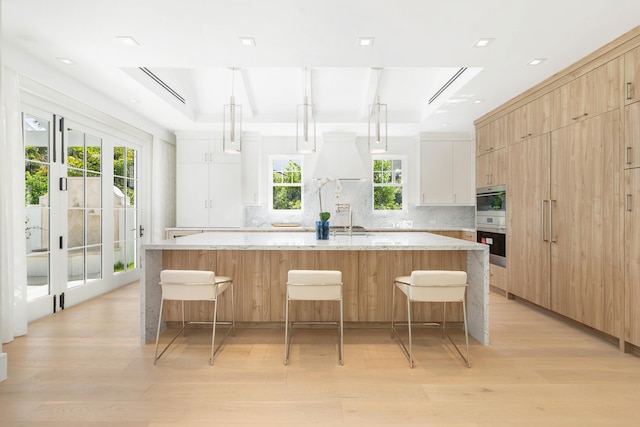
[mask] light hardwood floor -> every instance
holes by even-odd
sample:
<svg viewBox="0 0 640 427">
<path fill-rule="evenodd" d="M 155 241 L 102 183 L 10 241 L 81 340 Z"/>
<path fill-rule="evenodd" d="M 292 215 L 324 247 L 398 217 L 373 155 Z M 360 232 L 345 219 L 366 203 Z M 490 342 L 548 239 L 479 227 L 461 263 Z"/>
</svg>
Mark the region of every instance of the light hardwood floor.
<svg viewBox="0 0 640 427">
<path fill-rule="evenodd" d="M 9 357 L 9 379 L 0 384 L 0 426 L 173 426 L 304 425 L 398 426 L 405 425 L 454 426 L 640 426 L 640 358 L 620 352 L 617 347 L 524 305 L 493 293 L 491 297 L 491 346 L 481 346 L 474 341 L 471 350 L 472 369 L 468 368 L 435 331 L 419 333 L 415 343 L 415 368 L 411 370 L 397 343 L 389 338 L 389 329 L 345 329 L 345 364 L 341 368 L 337 361 L 337 336 L 334 330 L 295 330 L 290 366 L 283 366 L 283 328 L 240 329 L 235 337 L 229 337 L 212 366 L 208 365 L 209 333 L 204 329 L 191 333 L 153 367 L 153 344 L 139 345 L 139 289 L 136 283 L 29 325 L 29 334 L 3 346 Z"/>
</svg>

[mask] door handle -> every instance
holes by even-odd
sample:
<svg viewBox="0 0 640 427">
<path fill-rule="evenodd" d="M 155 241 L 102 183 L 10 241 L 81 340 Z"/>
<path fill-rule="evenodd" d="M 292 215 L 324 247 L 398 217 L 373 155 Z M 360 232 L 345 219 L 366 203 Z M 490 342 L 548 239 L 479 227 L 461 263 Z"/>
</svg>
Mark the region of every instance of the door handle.
<svg viewBox="0 0 640 427">
<path fill-rule="evenodd" d="M 626 82 L 626 99 L 628 100 L 632 99 L 631 92 L 632 87 L 632 83 L 630 82 Z"/>
<path fill-rule="evenodd" d="M 549 211 L 550 217 L 549 221 L 550 225 L 549 227 L 550 231 L 550 239 L 551 243 L 557 243 L 557 239 L 554 239 L 553 215 L 553 204 L 557 201 L 550 198 L 549 203 L 549 207 L 550 207 Z"/>
<path fill-rule="evenodd" d="M 145 230 L 143 226 L 141 224 L 139 227 L 139 237 L 143 237 L 144 233 L 144 229 Z"/>
<path fill-rule="evenodd" d="M 542 231 L 541 232 L 542 236 L 542 240 L 543 242 L 547 242 L 545 230 L 545 205 L 548 201 L 543 199 L 542 201 L 541 208 L 541 227 Z"/>
</svg>

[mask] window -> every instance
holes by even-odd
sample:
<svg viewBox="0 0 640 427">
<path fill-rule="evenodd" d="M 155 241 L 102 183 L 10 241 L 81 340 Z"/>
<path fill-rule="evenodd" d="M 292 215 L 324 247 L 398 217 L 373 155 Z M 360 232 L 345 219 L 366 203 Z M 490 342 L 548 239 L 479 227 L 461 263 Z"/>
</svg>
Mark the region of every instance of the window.
<svg viewBox="0 0 640 427">
<path fill-rule="evenodd" d="M 272 206 L 273 210 L 302 210 L 302 159 L 298 157 L 274 157 L 271 159 L 272 171 L 272 178 L 271 182 L 272 192 Z"/>
<path fill-rule="evenodd" d="M 373 159 L 373 207 L 374 211 L 389 210 L 403 210 L 404 207 L 403 202 L 404 184 L 403 175 L 403 160 L 399 158 L 381 157 Z"/>
</svg>

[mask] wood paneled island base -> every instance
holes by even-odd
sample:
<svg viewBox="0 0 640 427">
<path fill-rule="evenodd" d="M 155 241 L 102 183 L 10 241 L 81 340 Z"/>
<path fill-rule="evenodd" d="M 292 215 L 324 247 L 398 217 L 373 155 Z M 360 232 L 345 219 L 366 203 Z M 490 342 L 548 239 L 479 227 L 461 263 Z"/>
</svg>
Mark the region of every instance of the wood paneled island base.
<svg viewBox="0 0 640 427">
<path fill-rule="evenodd" d="M 408 275 L 412 270 L 467 270 L 469 283 L 467 299 L 470 334 L 482 344 L 488 344 L 488 247 L 476 243 L 428 233 L 372 233 L 361 236 L 339 236 L 327 241 L 316 241 L 314 236 L 298 233 L 215 232 L 183 237 L 145 246 L 144 279 L 141 302 L 143 343 L 155 341 L 160 299 L 159 272 L 163 269 L 192 269 L 211 270 L 217 274 L 232 277 L 235 285 L 236 321 L 248 323 L 284 323 L 287 272 L 292 269 L 329 269 L 342 271 L 344 287 L 344 314 L 346 322 L 369 323 L 391 322 L 391 298 L 395 276 Z M 336 304 L 318 301 L 314 302 L 301 302 L 291 307 L 294 320 L 317 321 L 337 319 Z M 442 317 L 442 304 L 417 304 L 413 317 L 420 321 L 440 321 Z M 185 317 L 191 320 L 211 320 L 211 307 L 205 302 L 194 302 L 185 305 Z M 165 304 L 164 319 L 179 321 L 181 307 L 178 302 Z M 230 318 L 230 298 L 220 298 L 219 319 Z M 461 307 L 452 306 L 447 311 L 447 321 L 462 321 Z M 407 317 L 405 301 L 397 301 L 396 314 L 400 320 Z"/>
</svg>

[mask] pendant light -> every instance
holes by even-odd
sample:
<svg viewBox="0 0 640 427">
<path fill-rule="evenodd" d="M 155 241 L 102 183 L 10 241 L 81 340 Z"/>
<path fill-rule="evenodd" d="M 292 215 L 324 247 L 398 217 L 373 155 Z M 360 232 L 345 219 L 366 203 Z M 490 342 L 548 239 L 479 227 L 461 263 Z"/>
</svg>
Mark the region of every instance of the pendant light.
<svg viewBox="0 0 640 427">
<path fill-rule="evenodd" d="M 234 88 L 236 68 L 232 68 L 232 80 L 230 104 L 225 104 L 223 114 L 223 150 L 227 153 L 240 153 L 242 140 L 242 106 L 235 104 Z"/>
<path fill-rule="evenodd" d="M 369 110 L 368 141 L 369 153 L 382 153 L 386 152 L 388 147 L 387 140 L 387 104 L 380 104 L 380 97 L 377 95 L 378 91 L 379 79 L 381 70 L 377 68 L 375 104 L 370 105 Z"/>
<path fill-rule="evenodd" d="M 303 71 L 303 83 L 304 91 L 303 104 L 298 104 L 297 107 L 296 130 L 296 151 L 302 153 L 312 153 L 316 151 L 316 141 L 315 118 L 313 114 L 313 105 L 308 102 L 308 90 L 310 93 L 310 88 L 311 84 L 310 79 L 310 72 L 306 67 Z M 312 128 L 310 130 L 310 119 Z"/>
</svg>

